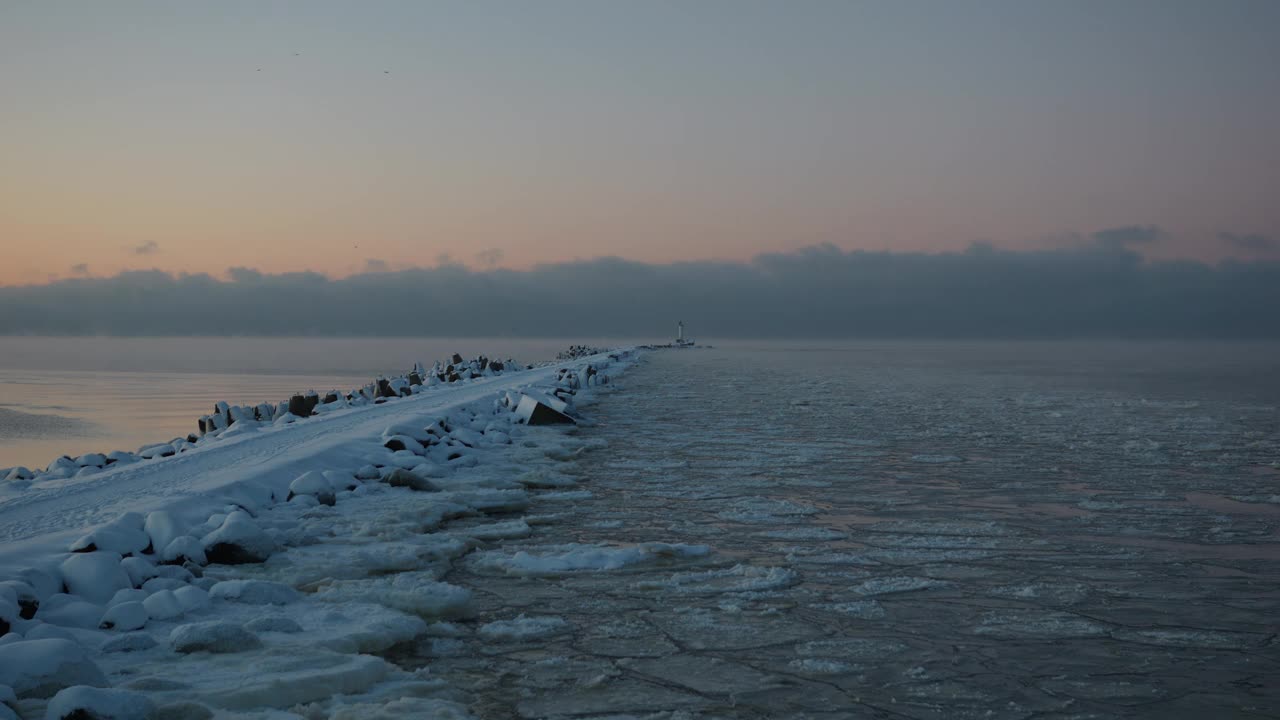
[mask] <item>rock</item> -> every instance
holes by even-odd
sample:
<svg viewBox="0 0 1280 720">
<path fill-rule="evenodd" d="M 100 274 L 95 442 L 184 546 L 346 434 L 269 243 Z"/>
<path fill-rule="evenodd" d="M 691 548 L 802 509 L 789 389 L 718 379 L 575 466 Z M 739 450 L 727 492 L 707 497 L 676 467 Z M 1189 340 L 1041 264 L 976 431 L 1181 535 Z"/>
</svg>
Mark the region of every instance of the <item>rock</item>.
<svg viewBox="0 0 1280 720">
<path fill-rule="evenodd" d="M 245 628 L 255 633 L 262 632 L 299 633 L 303 631 L 302 627 L 296 622 L 289 618 L 281 616 L 265 616 L 257 618 L 246 623 Z"/>
<path fill-rule="evenodd" d="M 243 511 L 238 510 L 229 514 L 222 523 L 220 527 L 207 535 L 201 540 L 209 563 L 222 564 L 244 564 L 264 562 L 276 548 L 277 544 L 255 524 L 251 517 Z"/>
<path fill-rule="evenodd" d="M 331 470 L 322 471 L 323 475 L 329 482 L 334 491 L 351 490 L 359 486 L 359 483 L 351 473 Z"/>
<path fill-rule="evenodd" d="M 28 626 L 25 639 L 29 640 L 62 639 L 76 641 L 76 637 L 68 629 L 41 621 L 33 626 Z M 96 626 L 91 623 L 83 626 L 85 630 Z M 98 615 L 101 616 L 101 608 L 98 608 Z"/>
<path fill-rule="evenodd" d="M 114 520 L 94 530 L 73 543 L 69 550 L 74 553 L 102 550 L 118 553 L 123 556 L 145 552 L 151 545 L 151 539 L 144 529 L 144 520 L 142 514 L 130 512 L 121 515 Z"/>
<path fill-rule="evenodd" d="M 3 598 L 8 597 L 17 605 L 17 618 L 29 620 L 34 617 L 39 607 L 39 595 L 32 585 L 23 580 L 12 580 L 0 581 L 0 606 L 4 603 Z M 6 617 L 4 613 L 0 613 L 0 620 Z M 1 630 L 0 635 L 4 634 Z"/>
<path fill-rule="evenodd" d="M 169 443 L 152 444 L 139 449 L 138 456 L 144 459 L 149 460 L 158 458 L 171 457 L 177 454 L 177 450 Z"/>
<path fill-rule="evenodd" d="M 139 458 L 133 453 L 125 451 L 112 451 L 105 456 L 109 464 L 118 465 L 130 464 L 137 462 Z"/>
<path fill-rule="evenodd" d="M 18 466 L 10 469 L 4 477 L 5 481 L 26 480 L 30 480 L 36 476 L 28 467 Z"/>
<path fill-rule="evenodd" d="M 296 589 L 282 583 L 257 580 L 229 580 L 216 583 L 208 592 L 211 598 L 257 605 L 284 605 L 298 600 L 302 597 Z"/>
<path fill-rule="evenodd" d="M 0 685 L 6 685 L 12 688 L 18 697 L 49 698 L 64 688 L 78 685 L 104 686 L 108 683 L 101 670 L 88 657 L 84 648 L 74 641 L 60 638 L 26 640 L 0 645 Z"/>
<path fill-rule="evenodd" d="M 514 412 L 526 425 L 575 424 L 574 419 L 560 411 L 553 408 L 548 403 L 534 398 L 528 395 L 523 395 Z"/>
<path fill-rule="evenodd" d="M 157 577 L 151 579 L 144 583 L 141 589 L 151 594 L 164 590 L 172 591 L 180 587 L 185 586 L 186 582 L 175 578 Z"/>
<path fill-rule="evenodd" d="M 307 399 L 302 395 L 294 395 L 289 398 L 287 409 L 287 413 L 302 418 L 309 417 L 312 411 L 307 406 Z"/>
<path fill-rule="evenodd" d="M 130 578 L 130 584 L 135 587 L 140 587 L 148 580 L 155 577 L 159 574 L 157 568 L 148 560 L 142 557 L 126 557 L 121 562 L 121 566 Z"/>
<path fill-rule="evenodd" d="M 66 688 L 58 692 L 48 704 L 45 720 L 141 720 L 150 717 L 155 710 L 155 704 L 144 695 L 126 690 L 107 688 L 99 688 L 80 685 Z"/>
<path fill-rule="evenodd" d="M 417 455 L 421 455 L 425 453 L 426 449 L 422 443 L 409 436 L 403 435 L 397 435 L 386 439 L 383 446 L 394 452 L 402 450 L 407 450 Z"/>
<path fill-rule="evenodd" d="M 98 453 L 87 453 L 75 459 L 76 465 L 80 467 L 92 466 L 101 468 L 107 464 L 105 455 Z"/>
<path fill-rule="evenodd" d="M 297 495 L 309 495 L 315 497 L 319 503 L 331 506 L 335 505 L 336 501 L 333 486 L 327 477 L 319 471 L 310 471 L 301 475 L 292 481 L 289 488 L 290 492 L 286 499 L 291 499 Z"/>
<path fill-rule="evenodd" d="M 162 551 L 160 557 L 161 561 L 166 563 L 183 564 L 189 561 L 198 565 L 208 564 L 208 560 L 202 543 L 194 537 L 185 535 L 174 538 Z"/>
<path fill-rule="evenodd" d="M 387 475 L 384 481 L 393 487 L 407 487 L 414 491 L 431 492 L 437 491 L 441 489 L 425 477 L 411 471 L 397 468 Z"/>
<path fill-rule="evenodd" d="M 178 626 L 170 633 L 170 643 L 174 651 L 184 653 L 200 652 L 221 653 L 232 653 L 261 648 L 263 644 L 257 637 L 240 626 L 231 623 L 219 621 L 209 621 Z"/>
<path fill-rule="evenodd" d="M 172 591 L 174 595 L 186 613 L 201 610 L 209 606 L 210 601 L 208 592 L 196 586 L 190 585 Z"/>
<path fill-rule="evenodd" d="M 146 608 L 142 602 L 131 601 L 122 603 L 109 607 L 99 623 L 99 627 L 103 629 L 125 631 L 137 630 L 145 626 L 150 617 Z"/>
<path fill-rule="evenodd" d="M 168 511 L 151 511 L 147 516 L 142 529 L 150 538 L 152 547 L 157 550 L 163 549 L 175 538 L 181 535 L 178 523 Z"/>
<path fill-rule="evenodd" d="M 78 595 L 94 603 L 106 604 L 118 589 L 132 587 L 129 576 L 121 566 L 122 557 L 116 552 L 99 551 L 73 554 L 61 563 L 60 568 L 64 582 L 71 593 Z"/>
<path fill-rule="evenodd" d="M 157 646 L 155 639 L 145 632 L 133 632 L 111 638 L 100 647 L 100 651 L 104 653 L 132 652 L 149 650 Z"/>
<path fill-rule="evenodd" d="M 148 596 L 142 603 L 151 619 L 166 620 L 182 616 L 186 612 L 172 590 L 160 590 Z"/>
</svg>

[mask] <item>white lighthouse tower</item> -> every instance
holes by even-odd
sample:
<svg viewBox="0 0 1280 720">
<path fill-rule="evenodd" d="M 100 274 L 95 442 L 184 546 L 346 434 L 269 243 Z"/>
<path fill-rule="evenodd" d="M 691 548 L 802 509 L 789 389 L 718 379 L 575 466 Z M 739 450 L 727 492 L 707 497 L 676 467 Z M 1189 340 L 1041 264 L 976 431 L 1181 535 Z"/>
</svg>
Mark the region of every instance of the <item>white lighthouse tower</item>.
<svg viewBox="0 0 1280 720">
<path fill-rule="evenodd" d="M 694 345 L 694 342 L 690 339 L 685 339 L 684 329 L 684 325 L 682 321 L 679 321 L 677 325 L 677 337 L 674 344 L 675 347 L 689 347 Z"/>
</svg>

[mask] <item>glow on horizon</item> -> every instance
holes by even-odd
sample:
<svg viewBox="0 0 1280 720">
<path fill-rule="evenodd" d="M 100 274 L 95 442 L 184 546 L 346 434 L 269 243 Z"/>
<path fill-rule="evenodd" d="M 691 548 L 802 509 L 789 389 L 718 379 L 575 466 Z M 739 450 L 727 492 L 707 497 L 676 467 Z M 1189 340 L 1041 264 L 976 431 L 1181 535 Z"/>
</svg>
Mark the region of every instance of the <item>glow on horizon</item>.
<svg viewBox="0 0 1280 720">
<path fill-rule="evenodd" d="M 734 260 L 826 242 L 845 248 L 935 252 L 961 249 L 976 240 L 1018 249 L 1052 246 L 1067 234 L 1135 224 L 1159 225 L 1168 237 L 1141 251 L 1155 258 L 1274 257 L 1222 243 L 1220 232 L 1279 239 L 1280 97 L 1272 69 L 1280 66 L 1280 3 L 1171 1 L 1049 3 L 815 2 L 802 5 L 734 0 L 623 5 L 583 2 L 434 4 L 394 1 L 363 8 L 345 3 L 10 3 L 0 10 L 0 286 L 149 268 L 219 275 L 233 265 L 273 272 L 312 270 L 339 277 L 373 267 L 433 266 L 443 255 L 473 267 L 513 267 L 611 255 L 642 261 Z"/>
</svg>

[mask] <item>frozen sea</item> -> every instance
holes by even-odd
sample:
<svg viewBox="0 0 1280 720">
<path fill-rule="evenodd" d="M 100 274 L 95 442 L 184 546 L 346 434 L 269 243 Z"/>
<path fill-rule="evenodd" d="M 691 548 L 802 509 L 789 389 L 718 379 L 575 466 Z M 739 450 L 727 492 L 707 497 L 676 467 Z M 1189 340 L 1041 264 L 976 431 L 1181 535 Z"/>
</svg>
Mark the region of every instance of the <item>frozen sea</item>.
<svg viewBox="0 0 1280 720">
<path fill-rule="evenodd" d="M 396 659 L 461 687 L 482 717 L 586 716 L 900 718 L 1276 717 L 1280 712 L 1280 359 L 1276 346 L 1045 343 L 887 343 L 834 346 L 767 346 L 653 353 L 592 410 L 596 425 L 580 433 L 593 449 L 567 463 L 566 474 L 580 483 L 577 493 L 534 502 L 551 525 L 462 565 L 446 578 L 476 591 L 482 622 L 508 622 L 518 614 L 541 620 L 528 636 L 431 639 Z M 708 545 L 713 553 L 606 572 L 493 572 L 492 557 L 564 559 L 566 543 L 613 545 L 656 541 Z"/>
</svg>

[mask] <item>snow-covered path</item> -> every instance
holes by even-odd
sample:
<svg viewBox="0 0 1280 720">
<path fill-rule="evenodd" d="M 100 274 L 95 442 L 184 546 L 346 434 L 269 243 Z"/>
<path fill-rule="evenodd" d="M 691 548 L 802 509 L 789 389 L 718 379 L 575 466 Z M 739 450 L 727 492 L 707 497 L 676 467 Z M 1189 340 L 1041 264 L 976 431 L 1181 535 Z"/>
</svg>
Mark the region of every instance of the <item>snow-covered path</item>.
<svg viewBox="0 0 1280 720">
<path fill-rule="evenodd" d="M 174 456 L 122 466 L 86 477 L 52 480 L 0 497 L 0 566 L 23 564 L 65 551 L 67 545 L 89 528 L 105 523 L 127 511 L 144 512 L 164 508 L 195 521 L 207 513 L 208 495 L 243 481 L 289 480 L 308 469 L 349 465 L 387 426 L 437 414 L 452 407 L 470 403 L 495 393 L 551 381 L 559 368 L 579 363 L 574 361 L 493 377 L 480 378 L 460 385 L 441 385 L 420 394 L 377 405 L 347 408 L 279 427 L 267 427 L 236 437 L 228 437 Z"/>
</svg>

